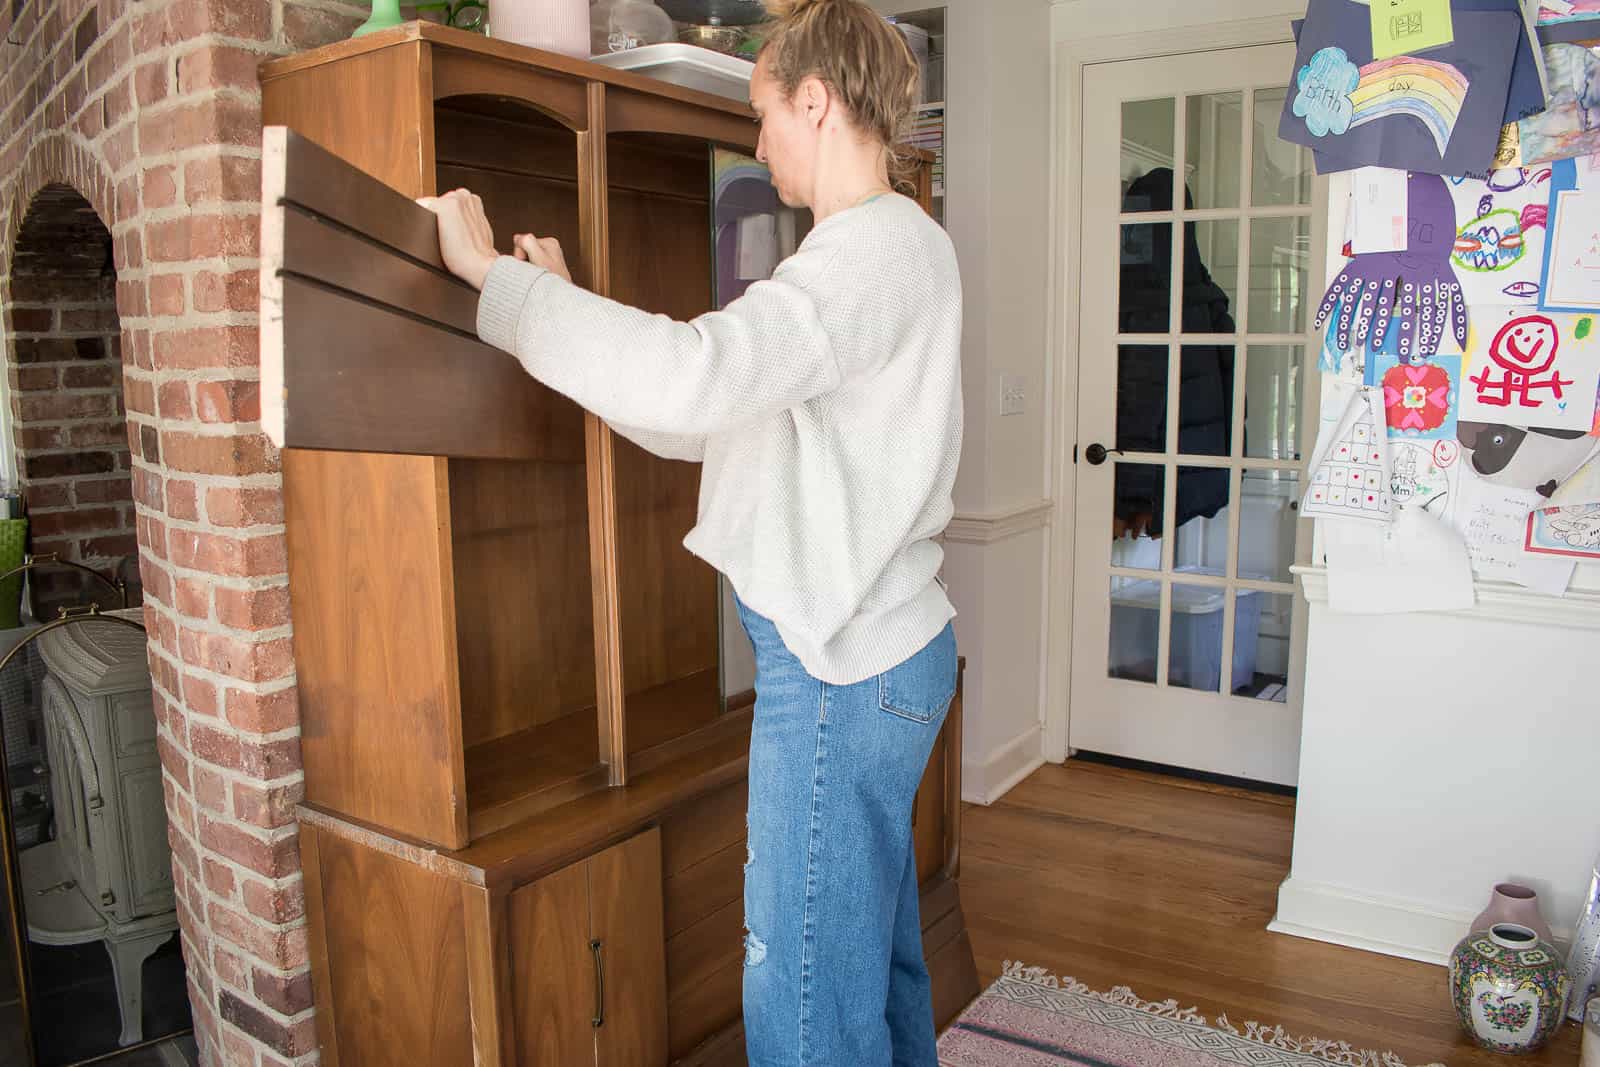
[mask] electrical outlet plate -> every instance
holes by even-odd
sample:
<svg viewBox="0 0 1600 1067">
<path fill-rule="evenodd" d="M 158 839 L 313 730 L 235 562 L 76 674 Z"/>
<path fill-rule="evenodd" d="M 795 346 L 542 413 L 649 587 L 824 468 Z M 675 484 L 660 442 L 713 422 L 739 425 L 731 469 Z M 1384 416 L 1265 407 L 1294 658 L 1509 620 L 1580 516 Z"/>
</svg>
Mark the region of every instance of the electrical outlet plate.
<svg viewBox="0 0 1600 1067">
<path fill-rule="evenodd" d="M 1002 416 L 1020 415 L 1024 413 L 1026 404 L 1027 381 L 1024 377 L 1013 375 L 1001 375 L 1001 391 L 1000 412 Z"/>
</svg>

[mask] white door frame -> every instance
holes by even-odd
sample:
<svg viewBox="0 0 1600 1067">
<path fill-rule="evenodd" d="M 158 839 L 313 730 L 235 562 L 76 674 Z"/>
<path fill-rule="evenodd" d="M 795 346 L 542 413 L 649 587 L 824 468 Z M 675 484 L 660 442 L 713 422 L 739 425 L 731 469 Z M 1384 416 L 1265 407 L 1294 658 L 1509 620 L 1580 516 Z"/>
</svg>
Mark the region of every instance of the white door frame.
<svg viewBox="0 0 1600 1067">
<path fill-rule="evenodd" d="M 1046 425 L 1052 465 L 1051 494 L 1056 506 L 1050 533 L 1049 576 L 1045 606 L 1047 641 L 1043 667 L 1044 758 L 1060 763 L 1069 756 L 1075 535 L 1072 516 L 1076 494 L 1076 471 L 1072 453 L 1077 439 L 1078 325 L 1081 313 L 1079 275 L 1082 236 L 1078 222 L 1082 209 L 1082 135 L 1081 106 L 1086 65 L 1287 42 L 1293 40 L 1288 18 L 1274 16 L 1231 21 L 1146 33 L 1077 37 L 1056 43 L 1054 57 L 1053 202 L 1051 206 L 1049 352 L 1047 385 L 1053 416 Z M 1326 260 L 1327 179 L 1314 179 L 1312 268 L 1313 289 L 1320 279 L 1316 272 Z M 1308 613 L 1303 590 L 1296 590 L 1291 639 L 1291 679 L 1302 687 Z M 1317 405 L 1316 347 L 1307 345 L 1307 382 L 1302 419 L 1315 419 Z M 1310 536 L 1301 536 L 1298 556 L 1309 553 Z"/>
</svg>

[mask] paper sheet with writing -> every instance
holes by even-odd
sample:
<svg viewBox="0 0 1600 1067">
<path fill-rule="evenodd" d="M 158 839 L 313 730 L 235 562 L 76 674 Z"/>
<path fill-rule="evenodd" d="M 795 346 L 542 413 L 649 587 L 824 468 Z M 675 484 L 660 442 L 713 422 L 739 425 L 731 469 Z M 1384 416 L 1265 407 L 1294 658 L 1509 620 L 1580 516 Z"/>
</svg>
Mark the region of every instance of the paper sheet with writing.
<svg viewBox="0 0 1600 1067">
<path fill-rule="evenodd" d="M 1460 533 L 1418 507 L 1398 507 L 1394 523 L 1388 527 L 1340 522 L 1323 523 L 1323 541 L 1327 560 L 1330 609 L 1347 614 L 1394 614 L 1406 612 L 1464 610 L 1476 603 L 1469 554 Z"/>
<path fill-rule="evenodd" d="M 1548 262 L 1544 307 L 1592 311 L 1600 310 L 1600 191 L 1563 190 L 1557 193 L 1550 223 Z"/>
<path fill-rule="evenodd" d="M 1576 566 L 1573 560 L 1537 558 L 1523 552 L 1528 514 L 1547 503 L 1537 492 L 1492 484 L 1479 478 L 1468 477 L 1461 480 L 1459 506 L 1452 511 L 1451 521 L 1464 538 L 1474 572 L 1480 579 L 1515 583 L 1542 593 L 1560 595 L 1565 592 Z"/>
<path fill-rule="evenodd" d="M 1353 176 L 1348 236 L 1352 254 L 1405 251 L 1408 241 L 1407 172 L 1390 168 L 1365 167 L 1356 169 Z"/>
<path fill-rule="evenodd" d="M 1370 0 L 1372 41 L 1374 58 L 1381 59 L 1416 52 L 1450 43 L 1454 39 L 1449 0 Z"/>
</svg>

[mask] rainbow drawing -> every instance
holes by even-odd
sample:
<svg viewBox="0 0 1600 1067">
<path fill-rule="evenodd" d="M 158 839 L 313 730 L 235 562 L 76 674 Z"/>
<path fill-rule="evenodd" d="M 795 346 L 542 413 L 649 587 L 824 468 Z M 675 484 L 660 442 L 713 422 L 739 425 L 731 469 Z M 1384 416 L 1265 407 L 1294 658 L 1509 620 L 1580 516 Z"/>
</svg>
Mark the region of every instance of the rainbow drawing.
<svg viewBox="0 0 1600 1067">
<path fill-rule="evenodd" d="M 1372 62 L 1360 68 L 1358 85 L 1349 96 L 1354 106 L 1350 128 L 1394 116 L 1409 115 L 1419 120 L 1431 133 L 1441 158 L 1445 152 L 1464 104 L 1469 85 L 1468 80 L 1455 66 L 1408 55 Z"/>
</svg>

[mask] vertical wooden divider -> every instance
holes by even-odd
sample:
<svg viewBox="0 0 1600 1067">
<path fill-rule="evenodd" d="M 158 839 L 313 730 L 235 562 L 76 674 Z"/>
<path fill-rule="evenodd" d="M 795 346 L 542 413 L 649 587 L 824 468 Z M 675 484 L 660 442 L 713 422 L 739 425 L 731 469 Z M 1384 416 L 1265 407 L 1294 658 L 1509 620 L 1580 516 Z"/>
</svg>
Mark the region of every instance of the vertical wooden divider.
<svg viewBox="0 0 1600 1067">
<path fill-rule="evenodd" d="M 600 750 L 607 761 L 610 785 L 626 785 L 626 738 L 618 563 L 616 469 L 613 437 L 609 428 L 593 413 L 585 413 L 591 575 L 592 579 L 598 722 Z M 598 295 L 610 296 L 609 229 L 607 166 L 606 84 L 592 81 L 587 86 L 587 128 L 578 133 L 578 176 L 582 257 L 588 287 Z"/>
</svg>

